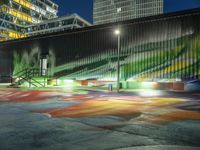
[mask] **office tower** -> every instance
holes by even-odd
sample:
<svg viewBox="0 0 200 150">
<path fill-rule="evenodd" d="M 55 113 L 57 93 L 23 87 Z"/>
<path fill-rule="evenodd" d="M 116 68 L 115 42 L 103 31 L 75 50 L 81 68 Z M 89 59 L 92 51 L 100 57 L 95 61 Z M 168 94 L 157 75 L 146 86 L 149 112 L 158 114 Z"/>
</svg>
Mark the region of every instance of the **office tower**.
<svg viewBox="0 0 200 150">
<path fill-rule="evenodd" d="M 115 22 L 132 19 L 155 15 L 164 13 L 163 12 L 163 0 L 94 0 L 93 13 L 93 18 L 94 24 L 103 24 L 108 23 Z"/>
<path fill-rule="evenodd" d="M 57 3 L 56 5 L 52 0 L 1 0 L 0 3 L 0 41 L 4 41 L 10 39 L 16 39 L 26 37 L 26 26 L 37 24 L 42 22 L 42 21 L 51 19 L 57 17 L 58 7 Z"/>
</svg>

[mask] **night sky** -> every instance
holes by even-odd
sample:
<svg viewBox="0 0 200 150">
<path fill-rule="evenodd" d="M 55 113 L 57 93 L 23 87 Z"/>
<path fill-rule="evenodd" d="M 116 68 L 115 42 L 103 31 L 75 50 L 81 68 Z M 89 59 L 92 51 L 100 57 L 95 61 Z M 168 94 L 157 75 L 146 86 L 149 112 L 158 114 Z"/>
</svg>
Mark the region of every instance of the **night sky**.
<svg viewBox="0 0 200 150">
<path fill-rule="evenodd" d="M 78 14 L 90 22 L 92 22 L 93 1 L 94 0 L 54 0 L 59 6 L 59 16 L 73 13 L 77 13 Z M 200 7 L 200 0 L 165 0 L 164 8 L 164 12 L 166 13 L 171 12 L 188 9 L 195 8 L 196 8 Z"/>
</svg>

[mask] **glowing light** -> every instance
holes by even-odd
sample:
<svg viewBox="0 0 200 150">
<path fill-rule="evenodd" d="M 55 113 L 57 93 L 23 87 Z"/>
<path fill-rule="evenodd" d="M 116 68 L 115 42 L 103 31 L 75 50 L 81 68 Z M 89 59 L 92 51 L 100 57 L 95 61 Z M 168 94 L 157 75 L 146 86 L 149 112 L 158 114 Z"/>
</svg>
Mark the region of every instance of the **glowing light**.
<svg viewBox="0 0 200 150">
<path fill-rule="evenodd" d="M 143 90 L 139 92 L 139 95 L 143 97 L 150 97 L 161 96 L 163 93 L 161 91 L 155 90 Z"/>
<path fill-rule="evenodd" d="M 57 84 L 60 85 L 61 85 L 61 80 L 59 79 L 57 79 Z"/>
<path fill-rule="evenodd" d="M 57 79 L 57 86 L 63 87 L 71 89 L 75 86 L 76 86 L 76 82 L 75 84 L 74 80 L 64 79 Z"/>
<path fill-rule="evenodd" d="M 73 84 L 74 81 L 72 80 L 65 79 L 64 82 L 64 84 Z"/>
<path fill-rule="evenodd" d="M 158 84 L 159 83 L 153 82 L 142 82 L 141 84 L 141 88 L 148 89 L 154 89 Z"/>
<path fill-rule="evenodd" d="M 120 35 L 120 30 L 118 29 L 116 29 L 115 32 L 116 35 Z"/>
<path fill-rule="evenodd" d="M 183 80 L 179 78 L 176 78 L 175 81 L 177 82 L 181 82 Z"/>
</svg>

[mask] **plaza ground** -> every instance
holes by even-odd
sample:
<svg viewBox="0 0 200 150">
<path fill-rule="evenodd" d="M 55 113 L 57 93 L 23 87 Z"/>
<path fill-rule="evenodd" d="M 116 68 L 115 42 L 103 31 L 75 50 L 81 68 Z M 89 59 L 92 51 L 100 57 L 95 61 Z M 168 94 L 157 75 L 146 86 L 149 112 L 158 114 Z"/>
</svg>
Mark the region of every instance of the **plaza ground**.
<svg viewBox="0 0 200 150">
<path fill-rule="evenodd" d="M 0 88 L 0 150 L 78 150 L 108 150 L 112 149 L 143 150 L 200 150 L 200 92 L 194 92 L 190 93 L 182 92 L 170 92 L 146 90 L 134 91 L 131 92 L 123 91 L 119 93 L 104 91 L 95 91 L 84 89 L 59 88 L 37 89 L 24 89 Z"/>
</svg>

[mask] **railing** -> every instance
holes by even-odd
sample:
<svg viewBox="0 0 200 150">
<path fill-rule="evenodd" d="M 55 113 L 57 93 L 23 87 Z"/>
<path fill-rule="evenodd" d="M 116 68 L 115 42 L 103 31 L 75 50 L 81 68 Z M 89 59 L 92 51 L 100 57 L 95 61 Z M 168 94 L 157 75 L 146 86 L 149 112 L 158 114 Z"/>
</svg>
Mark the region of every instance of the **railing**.
<svg viewBox="0 0 200 150">
<path fill-rule="evenodd" d="M 14 16 L 18 18 L 22 19 L 29 22 L 32 22 L 32 17 L 30 15 L 20 12 L 19 11 L 9 7 L 5 5 L 2 5 L 0 8 L 0 12 L 4 12 Z"/>
<path fill-rule="evenodd" d="M 36 69 L 37 68 L 32 68 L 30 69 L 25 69 L 15 74 L 12 78 L 11 86 L 17 86 L 17 87 L 21 85 L 25 82 L 27 82 L 29 85 L 30 88 L 32 86 L 37 87 L 45 87 L 46 82 L 45 78 L 46 80 L 46 74 L 47 74 L 46 70 Z M 36 77 L 42 77 L 44 79 L 42 84 L 41 82 L 40 82 L 35 79 L 34 78 Z"/>
<path fill-rule="evenodd" d="M 18 39 L 19 38 L 23 38 L 27 36 L 24 34 L 9 30 L 8 29 L 4 30 L 0 29 L 0 33 L 2 37 L 3 36 L 9 38 L 14 38 Z"/>
</svg>

